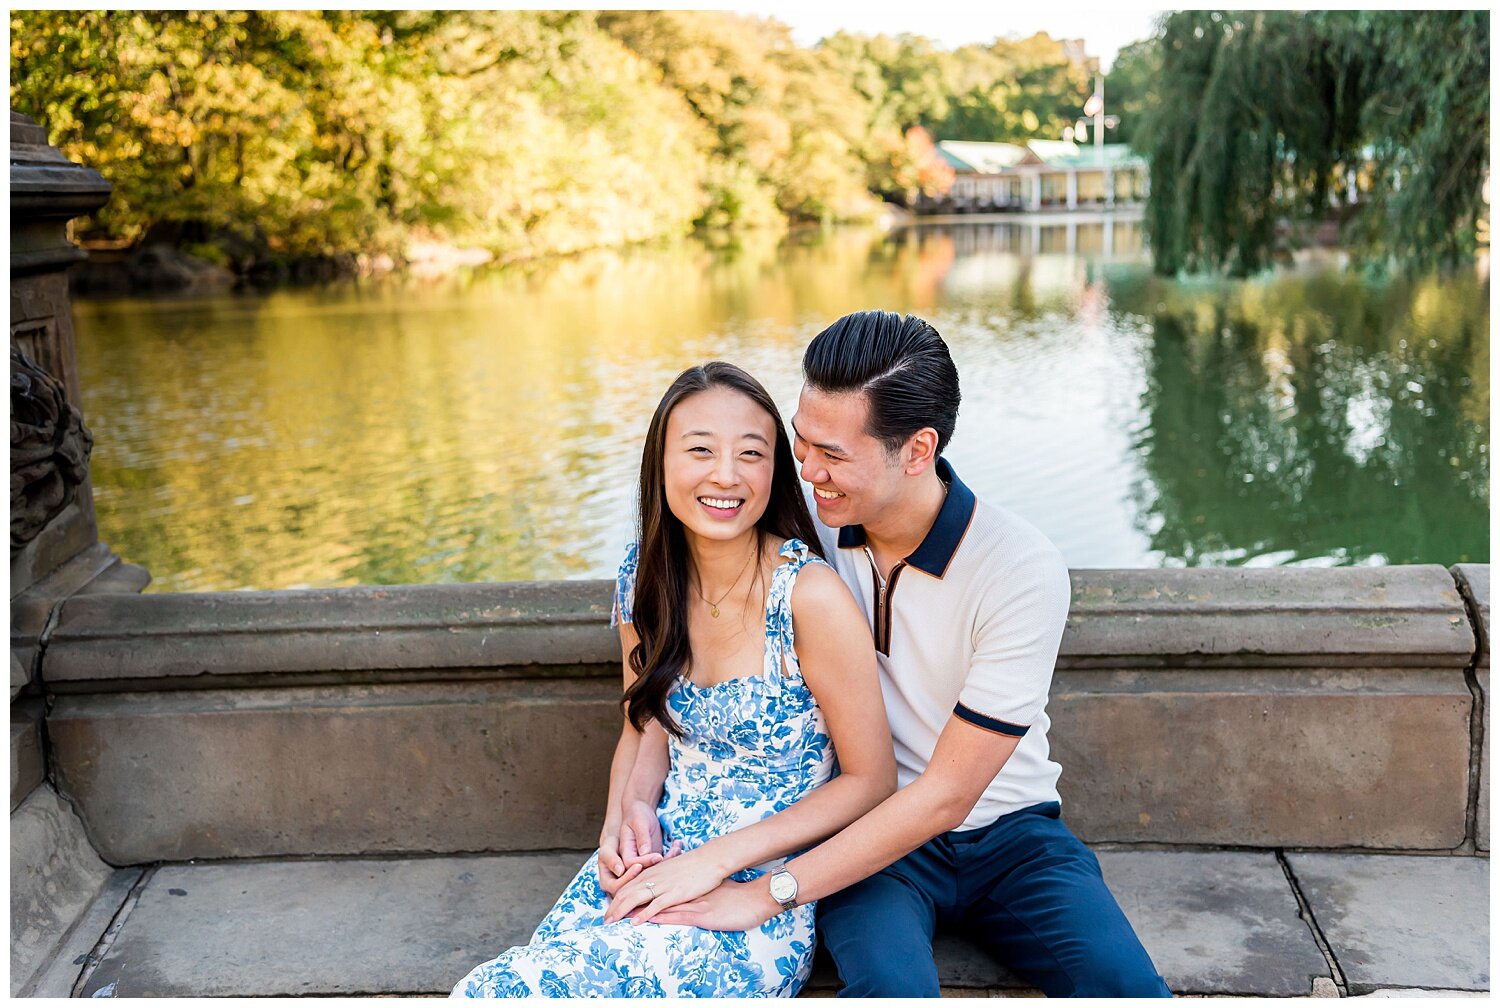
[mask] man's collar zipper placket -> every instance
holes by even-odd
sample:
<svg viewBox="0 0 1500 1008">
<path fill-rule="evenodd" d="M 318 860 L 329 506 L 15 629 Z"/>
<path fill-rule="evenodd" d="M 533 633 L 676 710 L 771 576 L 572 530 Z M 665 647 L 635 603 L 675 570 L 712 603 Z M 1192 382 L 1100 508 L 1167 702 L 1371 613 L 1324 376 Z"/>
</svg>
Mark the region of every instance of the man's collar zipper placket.
<svg viewBox="0 0 1500 1008">
<path fill-rule="evenodd" d="M 876 594 L 873 630 L 874 645 L 880 653 L 889 656 L 892 636 L 891 627 L 890 607 L 895 585 L 901 571 L 907 565 L 905 560 L 897 563 L 892 569 L 889 579 L 882 579 L 872 552 L 866 544 L 863 548 L 869 562 Z"/>
</svg>

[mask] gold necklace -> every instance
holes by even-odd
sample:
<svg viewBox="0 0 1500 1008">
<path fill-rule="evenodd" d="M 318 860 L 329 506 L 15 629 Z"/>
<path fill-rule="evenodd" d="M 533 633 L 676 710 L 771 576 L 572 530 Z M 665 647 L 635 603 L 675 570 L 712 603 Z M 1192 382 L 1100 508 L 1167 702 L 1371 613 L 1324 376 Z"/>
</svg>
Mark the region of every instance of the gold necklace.
<svg viewBox="0 0 1500 1008">
<path fill-rule="evenodd" d="M 752 548 L 744 565 L 730 586 L 717 602 L 709 601 L 698 586 L 694 586 L 695 591 L 705 603 L 710 606 L 711 616 L 716 619 L 721 615 L 718 606 L 737 585 L 739 580 L 748 568 L 751 560 L 759 550 Z"/>
</svg>

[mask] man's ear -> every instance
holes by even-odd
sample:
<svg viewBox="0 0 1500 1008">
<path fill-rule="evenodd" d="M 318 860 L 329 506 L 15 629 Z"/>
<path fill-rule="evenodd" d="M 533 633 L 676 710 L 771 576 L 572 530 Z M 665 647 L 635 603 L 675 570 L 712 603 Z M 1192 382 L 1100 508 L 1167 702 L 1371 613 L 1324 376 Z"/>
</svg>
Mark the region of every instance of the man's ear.
<svg viewBox="0 0 1500 1008">
<path fill-rule="evenodd" d="M 939 438 L 937 431 L 930 427 L 924 427 L 911 435 L 903 449 L 904 470 L 907 475 L 914 476 L 920 475 L 936 463 Z"/>
</svg>

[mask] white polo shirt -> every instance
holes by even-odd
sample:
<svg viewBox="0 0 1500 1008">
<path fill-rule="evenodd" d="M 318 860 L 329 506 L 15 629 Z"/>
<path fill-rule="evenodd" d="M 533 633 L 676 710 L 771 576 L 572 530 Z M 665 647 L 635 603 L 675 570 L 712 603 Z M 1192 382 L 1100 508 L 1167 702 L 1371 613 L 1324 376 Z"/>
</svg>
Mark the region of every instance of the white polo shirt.
<svg viewBox="0 0 1500 1008">
<path fill-rule="evenodd" d="M 864 528 L 857 525 L 831 530 L 817 522 L 827 556 L 863 608 L 874 634 L 882 689 L 895 745 L 899 787 L 909 785 L 927 766 L 944 725 L 955 715 L 989 732 L 1020 738 L 1018 746 L 958 829 L 969 830 L 989 825 L 1001 816 L 1038 803 L 1060 800 L 1055 786 L 1062 768 L 1048 757 L 1046 701 L 1071 598 L 1068 570 L 1058 550 L 1040 531 L 1010 511 L 978 501 L 944 459 L 937 460 L 937 473 L 951 485 L 940 513 L 922 544 L 893 569 L 887 583 L 884 613 L 880 611 L 878 579 L 865 546 Z"/>
</svg>

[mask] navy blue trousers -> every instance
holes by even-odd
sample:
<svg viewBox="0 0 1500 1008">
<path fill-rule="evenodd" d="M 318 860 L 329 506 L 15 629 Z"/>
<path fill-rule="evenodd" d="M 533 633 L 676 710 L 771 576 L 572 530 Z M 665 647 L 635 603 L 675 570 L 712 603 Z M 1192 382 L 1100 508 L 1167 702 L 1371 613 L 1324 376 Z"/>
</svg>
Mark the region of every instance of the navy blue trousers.
<svg viewBox="0 0 1500 1008">
<path fill-rule="evenodd" d="M 938 997 L 939 980 L 931 948 L 936 925 L 954 926 L 1048 996 L 1166 997 L 1172 996 L 1102 878 L 1097 859 L 1060 819 L 1058 802 L 1024 808 L 978 830 L 945 832 L 880 872 L 818 902 L 818 931 L 846 984 L 840 997 Z"/>
</svg>

